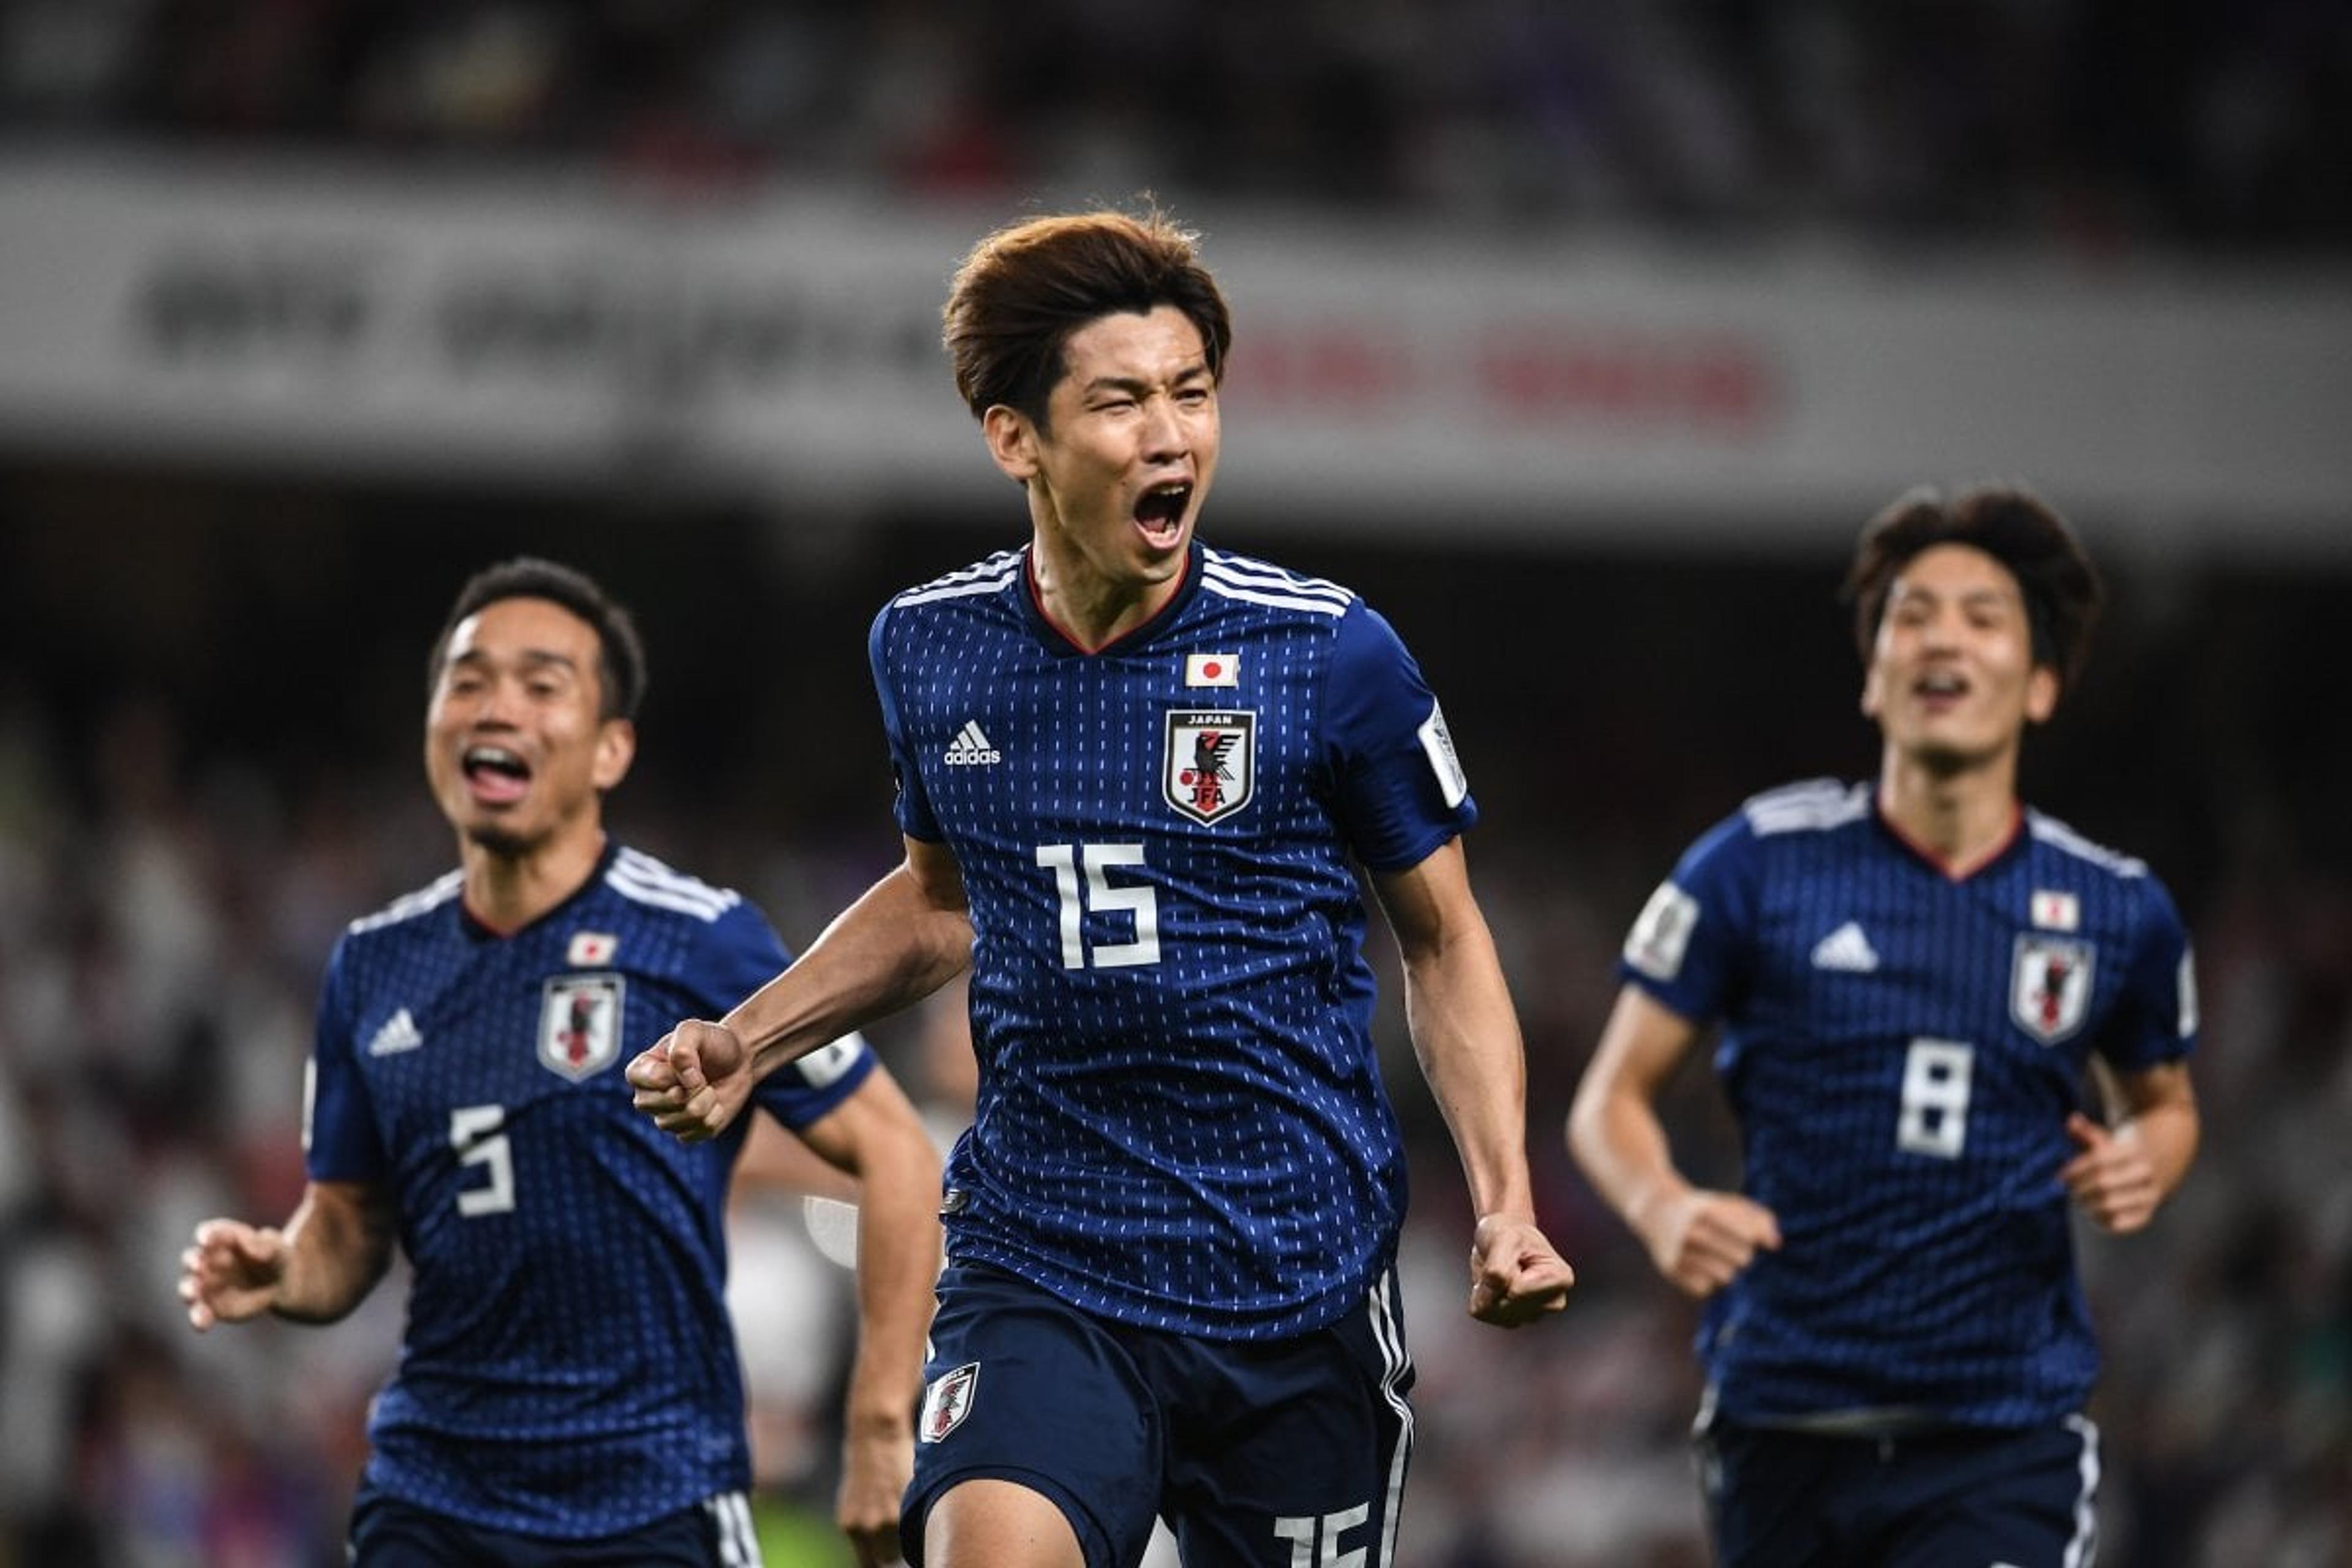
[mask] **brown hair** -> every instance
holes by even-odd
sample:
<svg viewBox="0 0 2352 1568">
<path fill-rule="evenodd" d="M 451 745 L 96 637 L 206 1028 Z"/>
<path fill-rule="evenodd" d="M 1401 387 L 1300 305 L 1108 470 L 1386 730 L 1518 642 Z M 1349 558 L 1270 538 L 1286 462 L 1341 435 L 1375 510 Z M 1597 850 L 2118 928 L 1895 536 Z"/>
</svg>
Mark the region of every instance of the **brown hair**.
<svg viewBox="0 0 2352 1568">
<path fill-rule="evenodd" d="M 1066 372 L 1065 348 L 1071 334 L 1102 316 L 1172 306 L 1188 316 L 1202 336 L 1211 376 L 1221 381 L 1232 331 L 1228 310 L 1218 287 L 1197 256 L 1197 236 L 1153 206 L 1136 216 L 1108 210 L 1028 219 L 1000 228 L 979 240 L 955 272 L 943 310 L 943 344 L 950 357 L 957 388 L 976 418 L 992 405 L 1006 405 L 1043 426 L 1051 389 Z"/>
<path fill-rule="evenodd" d="M 1948 499 L 1933 488 L 1918 488 L 1897 499 L 1864 525 L 1841 595 L 1854 606 L 1856 644 L 1865 664 L 1869 661 L 1894 579 L 1913 558 L 1937 543 L 1958 543 L 1979 549 L 2008 569 L 2019 585 L 2028 616 L 2034 663 L 2053 668 L 2068 688 L 2076 680 L 2105 594 L 2103 582 L 2077 537 L 2056 510 L 2023 487 L 1983 483 L 1965 488 Z"/>
</svg>

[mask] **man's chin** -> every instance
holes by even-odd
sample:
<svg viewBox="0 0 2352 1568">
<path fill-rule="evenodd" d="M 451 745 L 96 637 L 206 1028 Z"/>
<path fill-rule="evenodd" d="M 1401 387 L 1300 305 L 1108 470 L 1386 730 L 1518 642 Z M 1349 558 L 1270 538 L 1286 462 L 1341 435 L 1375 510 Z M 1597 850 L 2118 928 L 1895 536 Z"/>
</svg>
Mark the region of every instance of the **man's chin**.
<svg viewBox="0 0 2352 1568">
<path fill-rule="evenodd" d="M 2002 747 L 1930 742 L 1912 747 L 1910 754 L 1913 761 L 1931 774 L 1945 778 L 1957 777 L 1980 769 L 1999 759 Z"/>
<path fill-rule="evenodd" d="M 469 824 L 461 828 L 461 834 L 467 843 L 498 858 L 514 859 L 524 858 L 540 841 L 540 837 L 520 833 L 499 822 Z"/>
</svg>

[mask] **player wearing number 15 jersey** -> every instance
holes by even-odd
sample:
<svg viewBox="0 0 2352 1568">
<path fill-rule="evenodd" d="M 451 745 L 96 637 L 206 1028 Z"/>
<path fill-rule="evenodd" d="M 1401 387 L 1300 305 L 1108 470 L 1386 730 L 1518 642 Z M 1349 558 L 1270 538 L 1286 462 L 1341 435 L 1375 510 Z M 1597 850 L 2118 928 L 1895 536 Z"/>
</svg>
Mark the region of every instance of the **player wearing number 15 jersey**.
<svg viewBox="0 0 2352 1568">
<path fill-rule="evenodd" d="M 333 952 L 320 1006 L 306 1142 L 310 1185 L 284 1229 L 208 1220 L 185 1257 L 181 1290 L 197 1329 L 263 1312 L 320 1322 L 349 1312 L 385 1271 L 395 1239 L 413 1268 L 400 1363 L 370 1417 L 373 1447 L 350 1532 L 357 1568 L 469 1563 L 530 1568 L 570 1562 L 741 1568 L 753 1562 L 743 1386 L 724 1297 L 728 1181 L 751 1122 L 718 1142 L 689 1146 L 657 1134 L 633 1108 L 621 1067 L 681 1012 L 730 1006 L 788 961 L 767 923 L 744 901 L 607 838 L 600 798 L 627 771 L 643 663 L 629 619 L 579 573 L 528 559 L 488 569 L 462 589 L 434 657 L 425 755 L 438 805 L 458 834 L 461 868 L 349 929 Z M 937 1265 L 936 1156 L 912 1108 L 859 1039 L 829 1042 L 762 1089 L 761 1106 L 861 1186 L 862 1340 L 852 1387 L 840 1514 L 864 1563 L 895 1557 L 897 1505 L 909 1470 L 926 1291 Z"/>
<path fill-rule="evenodd" d="M 2109 1231 L 2137 1230 L 2186 1173 L 2198 1134 L 2185 1061 L 2197 1034 L 2189 948 L 2171 899 L 2147 868 L 2020 805 L 2014 777 L 2023 727 L 2048 717 L 2078 660 L 2098 593 L 2087 559 L 2057 515 L 2021 490 L 1906 496 L 1867 529 L 1849 582 L 1867 672 L 1863 708 L 1883 731 L 1882 773 L 1874 784 L 1797 784 L 1758 796 L 1692 847 L 1643 911 L 1623 951 L 1623 989 L 1570 1117 L 1572 1148 L 1673 1283 L 1706 1300 L 1699 1347 L 1709 1382 L 1700 1424 L 1718 1558 L 1723 1563 L 2076 1568 L 2093 1547 L 2096 1434 L 2082 1414 L 2097 1370 L 2091 1322 L 2073 1262 L 2068 1197 Z M 1738 1194 L 1696 1189 L 1672 1164 L 1654 1102 L 1672 1070 L 1717 1021 L 1717 1068 L 1743 1135 L 1747 1178 Z M 2094 1072 L 2116 1089 L 2112 1126 L 2088 1113 L 2084 1083 Z"/>
<path fill-rule="evenodd" d="M 950 1245 L 904 1535 L 911 1560 L 938 1568 L 1113 1568 L 1136 1562 L 1163 1514 L 1189 1563 L 1391 1563 L 1411 1424 L 1392 1267 L 1405 1194 L 1399 1134 L 1377 1074 L 1356 865 L 1367 868 L 1402 949 L 1414 1044 L 1461 1152 L 1475 1212 L 1471 1311 L 1511 1326 L 1560 1305 L 1572 1277 L 1536 1226 L 1524 1143 L 1524 1069 L 1518 1028 L 1458 843 L 1474 813 L 1433 697 L 1387 624 L 1339 586 L 1203 547 L 1192 533 L 1218 458 L 1218 386 L 1230 331 L 1223 302 L 1186 235 L 1161 217 L 1104 213 L 1032 220 L 984 238 L 959 272 L 947 306 L 947 344 L 994 463 L 1025 492 L 1031 543 L 897 596 L 876 620 L 869 647 L 898 790 L 906 859 L 774 983 L 721 1023 L 688 1023 L 630 1069 L 657 1122 L 693 1138 L 728 1126 L 753 1080 L 841 1028 L 923 994 L 968 964 L 980 1084 L 975 1121 L 952 1156 L 944 1205 Z"/>
</svg>

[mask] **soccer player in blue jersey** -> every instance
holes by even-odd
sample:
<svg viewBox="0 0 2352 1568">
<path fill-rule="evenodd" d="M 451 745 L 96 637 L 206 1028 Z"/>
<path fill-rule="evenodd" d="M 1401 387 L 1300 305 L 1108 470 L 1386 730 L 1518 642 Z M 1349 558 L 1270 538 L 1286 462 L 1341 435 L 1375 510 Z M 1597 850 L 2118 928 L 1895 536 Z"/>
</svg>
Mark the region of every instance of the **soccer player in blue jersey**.
<svg viewBox="0 0 2352 1568">
<path fill-rule="evenodd" d="M 898 787 L 905 861 L 835 921 L 796 965 L 719 1022 L 688 1022 L 629 1069 L 657 1124 L 696 1138 L 720 1132 L 758 1082 L 844 1028 L 920 997 L 968 966 L 979 1103 L 947 1171 L 948 1251 L 904 1533 L 910 1559 L 938 1568 L 1104 1568 L 1136 1563 L 1163 1513 L 1188 1564 L 1391 1563 L 1412 1423 L 1394 1260 L 1405 1196 L 1405 1152 L 1377 1071 L 1357 865 L 1366 867 L 1402 952 L 1412 1041 L 1462 1156 L 1475 1213 L 1469 1310 L 1507 1327 L 1560 1307 L 1573 1276 L 1538 1228 L 1525 1148 L 1523 1046 L 1491 938 L 1471 892 L 1459 838 L 1475 814 L 1436 702 L 1390 626 L 1344 587 L 1203 546 L 1193 532 L 1216 468 L 1229 314 L 1189 235 L 1156 212 L 1038 217 L 983 238 L 957 272 L 945 310 L 946 347 L 992 458 L 1026 496 L 1031 542 L 907 591 L 879 612 L 869 647 Z"/>
<path fill-rule="evenodd" d="M 529 558 L 488 569 L 464 586 L 433 652 L 424 761 L 436 800 L 457 834 L 460 868 L 348 928 L 323 984 L 305 1127 L 309 1185 L 281 1228 L 209 1219 L 184 1256 L 180 1294 L 197 1330 L 268 1312 L 310 1323 L 342 1318 L 386 1272 L 396 1242 L 414 1269 L 399 1367 L 373 1406 L 373 1444 L 350 1531 L 359 1568 L 420 1568 L 425 1564 L 753 1565 L 744 1395 L 725 1299 L 724 1196 L 750 1119 L 719 1141 L 693 1146 L 660 1135 L 633 1109 L 622 1066 L 685 1012 L 728 1008 L 789 962 L 775 934 L 751 905 L 608 837 L 601 801 L 630 767 L 645 658 L 629 617 L 590 580 L 569 568 Z M 937 1153 L 908 1101 L 859 1038 L 826 1044 L 762 1086 L 758 1100 L 828 1163 L 860 1181 L 860 1341 L 851 1377 L 840 1517 L 865 1564 L 893 1560 L 939 1246 Z"/>
<path fill-rule="evenodd" d="M 2097 1365 L 2092 1327 L 2073 1260 L 2068 1201 L 2109 1232 L 2139 1230 L 2186 1174 L 2199 1135 L 2187 1058 L 2198 1030 L 2189 945 L 2172 900 L 2147 868 L 2020 804 L 2016 773 L 2025 727 L 2048 719 L 2079 667 L 2102 590 L 2078 540 L 2050 507 L 2024 489 L 1983 487 L 1905 496 L 1866 527 L 1847 580 L 1865 673 L 1861 709 L 1883 732 L 1875 782 L 1798 784 L 1757 796 L 1689 850 L 1636 921 L 1620 964 L 1624 984 L 1570 1115 L 1570 1142 L 1583 1167 L 1675 1287 L 1706 1301 L 1698 1346 L 1709 1380 L 1700 1419 L 1701 1468 L 1719 1561 L 1726 1565 L 2074 1568 L 2092 1561 L 2098 1444 L 2084 1410 Z M 1721 1025 L 1715 1063 L 1744 1137 L 1745 1180 L 1738 1193 L 1699 1188 L 1675 1167 L 1655 1102 L 1711 1024 Z"/>
</svg>

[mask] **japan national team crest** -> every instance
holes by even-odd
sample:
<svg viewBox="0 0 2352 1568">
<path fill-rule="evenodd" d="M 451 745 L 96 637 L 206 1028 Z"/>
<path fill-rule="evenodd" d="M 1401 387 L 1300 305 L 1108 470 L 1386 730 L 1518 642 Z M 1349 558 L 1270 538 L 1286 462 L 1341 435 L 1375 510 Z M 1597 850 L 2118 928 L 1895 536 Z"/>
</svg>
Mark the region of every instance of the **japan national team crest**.
<svg viewBox="0 0 2352 1568">
<path fill-rule="evenodd" d="M 2074 1034 L 2084 1021 L 2092 989 L 2095 949 L 2091 943 L 2038 934 L 2021 934 L 2017 938 L 2011 981 L 2011 1010 L 2013 1022 L 2047 1046 Z"/>
<path fill-rule="evenodd" d="M 1254 793 L 1255 711 L 1224 710 L 1180 710 L 1168 711 L 1161 777 L 1164 799 L 1181 814 L 1203 825 L 1222 820 L 1245 806 Z"/>
<path fill-rule="evenodd" d="M 945 1373 L 927 1386 L 919 1426 L 919 1439 L 926 1443 L 939 1443 L 969 1415 L 976 1393 L 976 1385 L 980 1364 L 971 1362 Z"/>
<path fill-rule="evenodd" d="M 538 1040 L 538 1057 L 543 1067 L 577 1082 L 592 1076 L 617 1060 L 625 991 L 623 976 L 612 973 L 559 975 L 546 982 Z"/>
</svg>

